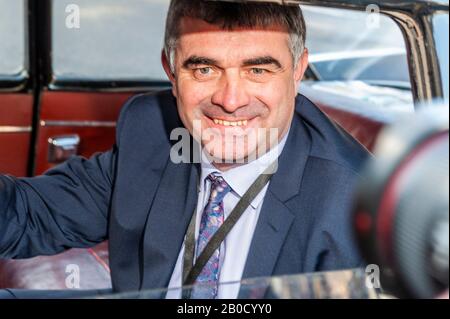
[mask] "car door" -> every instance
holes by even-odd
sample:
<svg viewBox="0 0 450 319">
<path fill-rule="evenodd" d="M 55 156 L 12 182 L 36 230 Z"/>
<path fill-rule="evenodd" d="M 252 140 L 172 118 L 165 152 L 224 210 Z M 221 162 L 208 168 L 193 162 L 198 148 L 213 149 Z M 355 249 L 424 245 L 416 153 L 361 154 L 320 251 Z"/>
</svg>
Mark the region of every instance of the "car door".
<svg viewBox="0 0 450 319">
<path fill-rule="evenodd" d="M 75 155 L 89 157 L 94 153 L 108 150 L 114 143 L 116 122 L 121 108 L 129 97 L 135 94 L 170 87 L 161 66 L 160 55 L 163 42 L 164 21 L 169 1 L 155 1 L 135 0 L 131 6 L 126 0 L 20 0 L 16 1 L 0 0 L 0 98 L 0 172 L 20 176 L 38 175 Z"/>
</svg>

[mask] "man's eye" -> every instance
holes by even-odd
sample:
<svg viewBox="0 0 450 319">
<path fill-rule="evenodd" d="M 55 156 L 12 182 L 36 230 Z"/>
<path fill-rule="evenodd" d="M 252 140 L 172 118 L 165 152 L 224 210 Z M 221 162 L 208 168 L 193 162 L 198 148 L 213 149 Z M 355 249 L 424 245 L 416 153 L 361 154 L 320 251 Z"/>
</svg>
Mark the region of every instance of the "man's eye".
<svg viewBox="0 0 450 319">
<path fill-rule="evenodd" d="M 212 67 L 204 67 L 200 68 L 194 69 L 194 76 L 199 79 L 203 79 L 211 77 L 214 73 L 214 71 Z"/>
<path fill-rule="evenodd" d="M 261 75 L 265 74 L 266 70 L 261 68 L 252 68 L 251 71 L 252 74 L 257 75 Z"/>
<path fill-rule="evenodd" d="M 212 68 L 210 67 L 202 67 L 204 68 L 199 68 L 195 70 L 196 73 L 200 75 L 208 75 L 212 73 Z"/>
</svg>

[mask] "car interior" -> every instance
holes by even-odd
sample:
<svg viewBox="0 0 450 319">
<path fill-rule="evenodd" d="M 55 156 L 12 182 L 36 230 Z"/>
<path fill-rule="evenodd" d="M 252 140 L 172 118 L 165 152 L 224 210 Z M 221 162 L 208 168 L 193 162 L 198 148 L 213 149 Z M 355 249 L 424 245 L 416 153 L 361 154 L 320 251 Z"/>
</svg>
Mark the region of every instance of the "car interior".
<svg viewBox="0 0 450 319">
<path fill-rule="evenodd" d="M 0 163 L 0 172 L 17 176 L 36 176 L 74 155 L 88 156 L 107 150 L 114 144 L 116 120 L 124 103 L 134 94 L 171 88 L 160 63 L 165 17 L 169 1 L 126 1 L 78 0 L 77 4 L 82 7 L 85 15 L 80 29 L 63 27 L 69 17 L 65 9 L 72 1 L 0 0 L 0 38 L 5 38 L 0 46 Z M 379 132 L 400 115 L 414 112 L 414 85 L 411 79 L 407 41 L 399 26 L 391 16 L 383 15 L 376 22 L 380 31 L 367 23 L 367 12 L 342 8 L 334 8 L 303 4 L 303 8 L 308 30 L 307 46 L 310 54 L 310 67 L 298 92 L 311 100 L 338 125 L 343 128 L 369 150 L 373 151 Z M 0 260 L 0 288 L 66 290 L 67 265 L 81 265 L 84 273 L 80 285 L 84 290 L 111 288 L 108 260 L 108 243 L 104 242 L 92 249 L 71 249 L 57 256 L 43 256 L 25 260 Z M 20 58 L 4 66 L 1 61 L 9 59 L 13 55 Z M 364 31 L 355 33 L 355 28 Z M 8 51 L 1 48 L 9 45 Z M 15 19 L 4 19 L 7 15 Z"/>
</svg>

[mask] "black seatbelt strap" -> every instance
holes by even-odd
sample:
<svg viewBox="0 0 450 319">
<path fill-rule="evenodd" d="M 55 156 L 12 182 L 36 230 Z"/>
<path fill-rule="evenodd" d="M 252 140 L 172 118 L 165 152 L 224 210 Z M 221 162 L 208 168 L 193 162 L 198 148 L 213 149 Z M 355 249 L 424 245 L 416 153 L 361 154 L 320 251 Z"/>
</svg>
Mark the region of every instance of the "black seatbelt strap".
<svg viewBox="0 0 450 319">
<path fill-rule="evenodd" d="M 277 164 L 277 161 L 271 165 L 257 178 L 240 200 L 229 216 L 222 225 L 216 232 L 205 247 L 201 254 L 197 259 L 195 264 L 193 267 L 195 251 L 195 237 L 196 211 L 194 213 L 188 228 L 185 246 L 183 270 L 183 285 L 193 285 L 206 264 L 213 254 L 220 246 L 228 234 L 254 199 L 262 190 L 267 184 L 273 175 Z"/>
</svg>

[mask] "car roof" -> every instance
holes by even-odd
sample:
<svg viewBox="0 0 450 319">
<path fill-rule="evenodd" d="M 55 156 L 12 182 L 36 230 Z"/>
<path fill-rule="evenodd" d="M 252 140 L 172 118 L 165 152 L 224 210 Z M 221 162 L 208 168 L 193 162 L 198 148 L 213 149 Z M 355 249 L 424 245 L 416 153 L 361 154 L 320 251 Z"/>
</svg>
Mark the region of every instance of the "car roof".
<svg viewBox="0 0 450 319">
<path fill-rule="evenodd" d="M 448 10 L 449 0 L 338 0 L 268 0 L 211 0 L 214 1 L 241 2 L 268 2 L 288 5 L 301 4 L 328 5 L 333 6 L 353 8 L 358 8 L 376 5 L 383 8 L 392 8 L 394 7 L 401 10 L 410 11 L 415 9 L 414 7 L 418 5 L 426 5 L 429 9 L 444 10 Z"/>
</svg>

